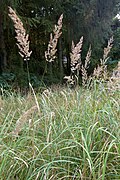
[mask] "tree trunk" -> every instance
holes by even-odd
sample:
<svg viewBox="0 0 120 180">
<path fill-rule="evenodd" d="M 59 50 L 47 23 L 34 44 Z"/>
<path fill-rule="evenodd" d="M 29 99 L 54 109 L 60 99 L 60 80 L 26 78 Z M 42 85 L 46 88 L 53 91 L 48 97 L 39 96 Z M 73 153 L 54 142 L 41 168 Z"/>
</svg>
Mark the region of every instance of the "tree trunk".
<svg viewBox="0 0 120 180">
<path fill-rule="evenodd" d="M 0 69 L 1 73 L 6 69 L 7 61 L 6 63 L 7 53 L 5 47 L 4 37 L 3 28 L 3 8 L 0 8 Z M 3 5 L 3 0 L 0 0 L 0 7 L 4 6 Z"/>
</svg>

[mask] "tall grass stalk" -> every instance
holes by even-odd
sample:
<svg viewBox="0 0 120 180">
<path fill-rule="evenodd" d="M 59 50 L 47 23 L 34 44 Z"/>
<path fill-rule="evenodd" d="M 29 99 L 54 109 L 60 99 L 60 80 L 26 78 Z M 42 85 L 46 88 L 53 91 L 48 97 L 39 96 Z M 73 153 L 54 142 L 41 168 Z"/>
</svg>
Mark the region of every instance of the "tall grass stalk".
<svg viewBox="0 0 120 180">
<path fill-rule="evenodd" d="M 45 91 L 41 94 L 36 94 L 37 101 L 40 109 L 40 113 L 36 110 L 31 111 L 30 108 L 36 106 L 36 101 L 30 93 L 27 97 L 13 94 L 7 97 L 3 96 L 2 97 L 0 105 L 0 179 L 2 180 L 6 179 L 9 180 L 13 179 L 36 180 L 50 179 L 54 180 L 59 179 L 78 179 L 85 180 L 83 179 L 102 180 L 111 179 L 120 180 L 120 114 L 119 111 L 120 107 L 120 103 L 119 99 L 120 93 L 117 89 L 114 93 L 110 93 L 106 88 L 102 89 L 95 85 L 95 87 L 91 90 L 77 88 L 76 90 L 64 89 L 62 88 L 55 90 L 50 89 Z M 25 121 L 20 127 L 19 136 L 15 137 L 10 134 L 15 130 L 16 122 L 21 119 Z"/>
<path fill-rule="evenodd" d="M 50 34 L 50 38 L 47 49 L 45 52 L 45 60 L 50 63 L 48 65 L 49 67 L 48 68 L 51 80 L 52 80 L 52 76 L 53 72 L 52 73 L 53 69 L 53 66 L 52 61 L 53 63 L 56 58 L 57 47 L 58 41 L 62 33 L 61 28 L 62 30 L 62 26 L 63 14 L 62 13 L 59 19 L 58 18 L 57 26 L 56 24 L 53 31 L 54 32 Z M 46 68 L 45 66 L 45 70 L 46 72 Z"/>
<path fill-rule="evenodd" d="M 29 36 L 26 31 L 21 20 L 16 13 L 11 7 L 8 7 L 9 11 L 9 15 L 8 13 L 9 16 L 12 20 L 13 21 L 16 34 L 17 43 L 16 43 L 18 47 L 20 56 L 22 57 L 24 61 L 26 61 L 27 72 L 28 74 L 28 80 L 30 84 L 30 76 L 28 62 L 30 59 L 30 58 L 32 51 L 30 51 L 29 44 L 30 44 L 29 37 Z"/>
</svg>

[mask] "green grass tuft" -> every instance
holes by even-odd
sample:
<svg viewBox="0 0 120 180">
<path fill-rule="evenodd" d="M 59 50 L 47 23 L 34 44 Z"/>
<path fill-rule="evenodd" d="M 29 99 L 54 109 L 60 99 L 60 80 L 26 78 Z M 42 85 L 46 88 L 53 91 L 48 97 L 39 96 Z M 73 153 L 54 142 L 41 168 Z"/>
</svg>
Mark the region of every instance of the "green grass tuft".
<svg viewBox="0 0 120 180">
<path fill-rule="evenodd" d="M 79 88 L 75 90 L 64 89 L 62 88 L 56 91 L 46 90 L 41 94 L 23 96 L 14 94 L 6 96 L 3 95 L 0 100 L 0 180 L 17 180 L 15 179 L 23 180 L 57 180 L 55 179 L 64 180 L 73 180 L 77 179 L 86 180 L 116 180 L 120 179 L 120 99 L 119 101 L 120 94 L 119 90 L 113 93 L 108 92 L 105 88 L 98 88 L 90 90 L 84 90 Z M 18 134 L 13 134 L 14 131 L 18 120 L 23 123 L 19 130 Z M 31 108 L 37 105 L 38 110 L 31 112 Z"/>
</svg>

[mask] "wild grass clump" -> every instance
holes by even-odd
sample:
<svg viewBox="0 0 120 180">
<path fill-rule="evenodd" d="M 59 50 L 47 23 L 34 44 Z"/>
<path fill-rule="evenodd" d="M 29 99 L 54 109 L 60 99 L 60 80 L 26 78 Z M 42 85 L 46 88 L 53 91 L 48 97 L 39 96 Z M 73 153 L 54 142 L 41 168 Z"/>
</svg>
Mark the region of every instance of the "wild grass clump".
<svg viewBox="0 0 120 180">
<path fill-rule="evenodd" d="M 12 93 L 7 95 L 3 93 L 0 99 L 0 180 L 14 180 L 18 179 L 25 180 L 47 180 L 66 179 L 73 180 L 77 179 L 86 180 L 88 179 L 93 180 L 116 180 L 120 179 L 120 99 L 119 101 L 120 93 L 119 89 L 114 88 L 112 92 L 108 89 L 107 85 L 102 83 L 97 84 L 95 80 L 97 74 L 97 78 L 101 77 L 101 71 L 104 79 L 105 79 L 107 74 L 107 68 L 105 64 L 112 45 L 113 39 L 111 38 L 108 42 L 108 46 L 104 50 L 104 54 L 101 60 L 100 69 L 96 67 L 96 72 L 93 73 L 91 90 L 90 88 L 83 89 L 77 86 L 77 88 L 73 90 L 61 87 L 57 88 L 50 88 L 45 90 L 41 93 L 36 94 L 32 86 L 29 81 L 30 91 L 26 96 Z M 82 73 L 82 83 L 85 88 L 88 81 L 88 77 L 87 70 L 90 64 L 91 50 L 91 45 L 88 51 L 84 64 L 81 61 L 81 51 L 83 40 L 83 36 L 75 46 L 72 42 L 71 65 L 71 73 L 69 77 L 67 77 L 70 82 L 78 80 L 80 70 Z M 30 57 L 28 36 L 26 33 L 20 20 L 13 10 L 9 8 L 9 14 L 13 21 L 16 29 L 17 36 L 21 38 L 17 37 L 19 49 L 22 57 L 26 57 L 25 51 L 27 47 L 28 57 Z M 54 38 L 52 35 L 45 55 L 47 61 L 51 63 L 55 60 L 56 46 L 61 33 L 62 23 L 62 14 L 56 27 L 55 25 Z M 118 73 L 119 71 L 119 63 L 118 65 Z M 25 47 L 20 43 L 22 42 Z"/>
<path fill-rule="evenodd" d="M 90 90 L 84 90 L 79 88 L 73 91 L 69 89 L 62 88 L 58 90 L 47 89 L 41 94 L 36 94 L 36 99 L 33 95 L 29 94 L 23 97 L 19 95 L 2 96 L 0 100 L 0 179 L 14 180 L 18 179 L 31 180 L 40 180 L 47 179 L 45 180 L 68 179 L 72 180 L 79 179 L 103 180 L 107 179 L 111 180 L 115 179 L 116 180 L 120 179 L 120 100 L 119 102 L 120 91 L 115 91 L 111 94 L 104 88 L 100 89 L 94 85 L 94 89 Z M 40 112 L 36 106 L 36 101 L 38 102 Z M 15 135 L 16 126 L 19 132 Z"/>
</svg>

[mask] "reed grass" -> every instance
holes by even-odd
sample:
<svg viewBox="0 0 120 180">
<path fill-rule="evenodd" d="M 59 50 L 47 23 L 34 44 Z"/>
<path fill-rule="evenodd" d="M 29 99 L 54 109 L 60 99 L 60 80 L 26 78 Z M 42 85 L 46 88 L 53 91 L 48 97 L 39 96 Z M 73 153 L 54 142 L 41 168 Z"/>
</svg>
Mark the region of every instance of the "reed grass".
<svg viewBox="0 0 120 180">
<path fill-rule="evenodd" d="M 72 42 L 70 57 L 71 61 L 71 69 L 70 69 L 71 71 L 70 76 L 65 76 L 64 79 L 66 79 L 68 85 L 70 85 L 72 87 L 76 87 L 78 85 L 79 77 L 79 73 L 81 69 L 81 63 L 82 65 L 81 56 L 83 41 L 83 36 L 82 36 L 77 44 L 75 45 L 73 41 Z"/>
<path fill-rule="evenodd" d="M 60 37 L 62 33 L 61 28 L 62 30 L 62 26 L 63 14 L 61 14 L 60 18 L 58 20 L 57 26 L 56 24 L 53 31 L 54 32 L 50 34 L 50 42 L 49 40 L 47 51 L 45 51 L 45 57 L 46 61 L 51 62 L 53 62 L 55 60 L 56 56 L 57 48 L 58 40 Z"/>
<path fill-rule="evenodd" d="M 91 54 L 92 52 L 91 48 L 91 44 L 90 46 L 86 56 L 85 62 L 84 66 L 83 63 L 81 68 L 82 74 L 82 84 L 84 88 L 88 83 L 87 84 L 88 79 L 89 79 L 87 70 L 88 70 L 90 64 Z"/>
<path fill-rule="evenodd" d="M 94 88 L 91 90 L 83 89 L 79 88 L 74 91 L 66 88 L 52 89 L 47 90 L 40 94 L 35 94 L 40 108 L 40 114 L 36 107 L 31 110 L 36 104 L 34 96 L 30 94 L 24 97 L 18 94 L 16 95 L 13 94 L 6 97 L 3 94 L 0 105 L 0 180 L 14 180 L 18 179 L 31 180 L 37 180 L 50 179 L 54 180 L 59 179 L 67 179 L 71 180 L 76 179 L 107 180 L 116 180 L 120 179 L 120 100 L 119 102 L 120 91 L 116 90 L 112 94 L 105 88 L 101 88 L 94 84 Z M 14 131 L 17 122 L 23 122 L 24 118 L 24 123 L 20 127 L 19 136 L 15 137 L 10 133 Z"/>
<path fill-rule="evenodd" d="M 68 84 L 69 84 L 73 87 L 76 87 L 78 84 L 79 80 L 79 76 L 80 70 L 82 73 L 82 83 L 83 87 L 85 87 L 87 83 L 87 81 L 89 81 L 95 78 L 104 80 L 108 79 L 108 76 L 107 67 L 106 63 L 109 57 L 108 56 L 113 45 L 113 38 L 112 36 L 108 42 L 107 48 L 106 46 L 104 49 L 103 58 L 100 59 L 100 65 L 99 65 L 95 68 L 91 79 L 88 76 L 88 72 L 87 72 L 90 62 L 91 54 L 92 50 L 90 45 L 84 64 L 82 63 L 81 56 L 83 41 L 83 36 L 82 36 L 76 46 L 72 40 L 71 54 L 70 52 L 71 66 L 71 71 L 70 76 L 65 76 L 64 79 L 66 79 Z M 27 34 L 22 22 L 14 10 L 10 7 L 8 7 L 9 11 L 8 15 L 12 20 L 14 24 L 16 34 L 17 44 L 17 45 L 19 49 L 19 53 L 24 60 L 26 61 L 28 76 L 29 85 L 31 88 L 30 79 L 30 75 L 29 70 L 28 61 L 30 58 L 32 51 L 29 50 L 29 46 L 30 42 L 29 39 L 29 35 Z M 63 14 L 61 14 L 60 19 L 59 17 L 58 22 L 53 31 L 53 35 L 51 32 L 50 37 L 50 42 L 49 40 L 47 51 L 45 51 L 45 58 L 50 64 L 49 68 L 51 80 L 52 78 L 52 63 L 55 59 L 56 58 L 57 46 L 58 41 L 62 33 L 62 28 Z M 118 70 L 117 70 L 119 73 L 119 67 L 120 65 L 118 63 Z"/>
<path fill-rule="evenodd" d="M 8 7 L 9 11 L 8 16 L 9 14 L 9 16 L 12 20 L 13 21 L 16 34 L 17 43 L 16 43 L 18 47 L 20 56 L 26 61 L 29 60 L 31 55 L 32 51 L 30 51 L 29 44 L 30 44 L 29 37 L 29 33 L 28 35 L 25 29 L 21 20 L 16 13 L 11 7 Z"/>
<path fill-rule="evenodd" d="M 114 40 L 112 36 L 108 41 L 107 47 L 104 48 L 103 56 L 104 57 L 100 59 L 100 63 L 97 67 L 97 68 L 94 69 L 93 76 L 96 77 L 97 77 L 97 79 L 107 80 L 106 79 L 108 78 L 108 74 L 107 67 L 106 63 L 109 58 L 109 54 L 112 48 L 113 44 L 113 40 Z"/>
<path fill-rule="evenodd" d="M 21 20 L 16 13 L 15 10 L 14 10 L 10 7 L 8 7 L 9 12 L 8 14 L 11 19 L 12 19 L 14 26 L 16 34 L 17 43 L 16 43 L 18 47 L 20 56 L 22 57 L 25 62 L 26 60 L 26 65 L 28 77 L 28 81 L 30 85 L 30 75 L 28 62 L 30 59 L 30 57 L 32 53 L 32 51 L 30 51 L 30 47 L 29 34 L 27 34 L 26 29 L 25 29 L 23 24 Z M 23 66 L 22 69 L 23 71 Z"/>
<path fill-rule="evenodd" d="M 3 93 L 0 99 L 0 180 L 14 180 L 18 179 L 25 180 L 54 180 L 58 179 L 73 180 L 77 179 L 86 180 L 116 180 L 120 179 L 120 101 L 119 99 L 120 93 L 119 89 L 114 89 L 112 93 L 109 91 L 108 87 L 100 82 L 99 85 L 93 80 L 92 89 L 85 89 L 78 87 L 74 90 L 67 88 L 53 88 L 44 90 L 43 93 L 37 95 L 29 82 L 32 91 L 27 96 L 23 96 L 13 93 L 5 95 Z M 71 75 L 68 80 L 75 78 L 74 71 L 82 69 L 83 81 L 84 86 L 87 81 L 87 70 L 90 63 L 91 51 L 91 46 L 89 49 L 86 58 L 84 66 L 81 63 L 81 51 L 83 40 L 83 36 L 76 46 L 72 42 L 71 65 L 71 73 L 73 70 L 73 76 Z M 24 32 L 18 38 L 18 46 L 22 57 L 27 55 L 23 52 L 29 47 L 28 36 L 19 19 L 13 10 L 9 7 L 10 16 L 13 20 L 17 35 L 18 37 L 19 34 L 18 30 Z M 58 26 L 55 26 L 55 33 L 58 32 L 56 36 L 51 37 L 48 48 L 45 55 L 48 62 L 52 62 L 55 58 L 57 40 L 61 36 L 62 20 L 63 16 L 61 16 L 58 22 Z M 106 67 L 105 63 L 112 46 L 113 39 L 109 39 L 107 48 L 105 48 L 103 58 L 101 59 L 100 72 L 98 67 L 94 73 L 98 72 L 98 78 L 101 74 L 106 76 Z M 21 44 L 26 39 L 26 45 L 25 49 Z M 31 53 L 28 51 L 28 58 Z M 55 44 L 53 42 L 55 38 Z"/>
</svg>

